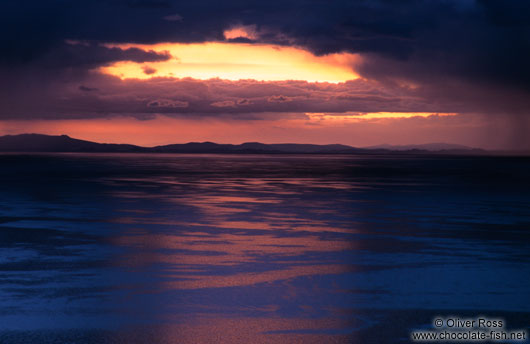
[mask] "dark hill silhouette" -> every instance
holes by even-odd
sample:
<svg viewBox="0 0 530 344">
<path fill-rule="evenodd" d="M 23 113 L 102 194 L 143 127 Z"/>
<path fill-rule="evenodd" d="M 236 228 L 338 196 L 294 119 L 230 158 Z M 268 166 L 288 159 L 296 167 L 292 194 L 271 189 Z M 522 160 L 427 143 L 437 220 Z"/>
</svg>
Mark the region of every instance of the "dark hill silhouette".
<svg viewBox="0 0 530 344">
<path fill-rule="evenodd" d="M 9 135 L 0 137 L 0 151 L 19 152 L 137 152 L 144 151 L 145 148 L 137 146 L 125 144 L 102 144 L 89 141 L 74 139 L 66 135 L 57 136 L 53 136 L 37 134 L 22 134 L 20 135 Z"/>
<path fill-rule="evenodd" d="M 55 136 L 36 134 L 23 134 L 19 135 L 9 135 L 0 137 L 0 152 L 7 152 L 113 152 L 144 152 L 173 153 L 216 153 L 239 154 L 259 153 L 280 154 L 294 153 L 301 154 L 372 154 L 376 153 L 381 154 L 397 152 L 404 153 L 425 153 L 476 154 L 481 154 L 485 151 L 456 145 L 443 144 L 399 146 L 395 149 L 387 145 L 364 148 L 359 148 L 338 144 L 322 145 L 289 143 L 283 144 L 265 144 L 257 142 L 250 142 L 237 145 L 229 144 L 219 144 L 211 142 L 194 142 L 183 144 L 174 144 L 152 147 L 144 147 L 128 144 L 105 144 L 71 138 L 67 135 Z M 456 148 L 454 149 L 442 149 L 445 148 Z M 436 151 L 437 147 L 442 148 Z"/>
</svg>

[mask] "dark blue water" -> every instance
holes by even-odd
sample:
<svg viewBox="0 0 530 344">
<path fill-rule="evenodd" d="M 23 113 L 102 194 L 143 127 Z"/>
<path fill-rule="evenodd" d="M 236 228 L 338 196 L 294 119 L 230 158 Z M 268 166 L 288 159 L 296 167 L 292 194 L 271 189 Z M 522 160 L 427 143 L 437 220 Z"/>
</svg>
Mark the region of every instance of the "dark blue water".
<svg viewBox="0 0 530 344">
<path fill-rule="evenodd" d="M 529 328 L 530 319 L 530 159 L 505 157 L 325 156 L 136 155 L 57 154 L 53 155 L 0 155 L 0 343 L 407 343 L 410 330 L 429 327 L 435 315 L 487 316 L 504 318 L 510 328 Z"/>
</svg>

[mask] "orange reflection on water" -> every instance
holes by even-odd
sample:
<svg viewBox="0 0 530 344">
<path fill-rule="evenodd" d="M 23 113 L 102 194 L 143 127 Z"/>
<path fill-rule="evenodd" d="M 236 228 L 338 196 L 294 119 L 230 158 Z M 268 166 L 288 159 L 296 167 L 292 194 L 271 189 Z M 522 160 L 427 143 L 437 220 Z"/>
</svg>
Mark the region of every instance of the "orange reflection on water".
<svg viewBox="0 0 530 344">
<path fill-rule="evenodd" d="M 200 264 L 205 260 L 212 265 L 231 265 L 239 263 L 256 261 L 255 253 L 266 255 L 276 254 L 284 257 L 300 255 L 306 252 L 328 252 L 352 249 L 352 243 L 344 240 L 320 240 L 317 236 L 291 237 L 278 237 L 271 235 L 248 235 L 222 234 L 213 236 L 208 234 L 200 235 L 189 233 L 183 233 L 179 235 L 150 234 L 118 236 L 110 239 L 114 245 L 134 247 L 143 250 L 153 251 L 162 250 L 185 250 L 198 253 L 205 252 L 218 255 L 183 254 L 179 253 L 173 254 L 163 253 L 155 260 L 163 262 L 169 262 L 181 264 Z M 173 260 L 173 256 L 178 256 L 178 260 Z"/>
<path fill-rule="evenodd" d="M 162 197 L 168 207 L 160 217 L 155 214 L 134 214 L 113 218 L 111 222 L 135 225 L 136 230 L 112 237 L 110 241 L 114 245 L 129 248 L 113 262 L 128 269 L 143 269 L 152 266 L 162 267 L 157 273 L 156 290 L 174 290 L 237 287 L 278 282 L 296 278 L 352 272 L 352 264 L 338 264 L 332 253 L 355 250 L 355 243 L 345 239 L 337 233 L 355 233 L 351 223 L 347 223 L 339 218 L 329 221 L 337 214 L 326 199 L 317 199 L 307 202 L 300 190 L 311 188 L 345 189 L 347 183 L 330 181 L 323 183 L 315 178 L 267 178 L 214 178 L 193 180 L 183 189 L 180 183 L 164 178 L 150 180 L 148 185 L 155 184 L 166 188 Z M 249 160 L 249 168 L 259 168 L 259 161 Z M 133 195 L 126 192 L 115 196 L 128 199 Z M 163 225 L 163 231 L 150 229 L 152 225 Z"/>
<path fill-rule="evenodd" d="M 160 284 L 160 288 L 183 289 L 212 288 L 242 286 L 288 279 L 303 276 L 327 274 L 336 274 L 351 271 L 351 267 L 347 265 L 328 264 L 306 259 L 296 259 L 296 257 L 313 252 L 332 252 L 352 249 L 352 243 L 342 240 L 321 240 L 316 236 L 290 237 L 278 237 L 271 235 L 244 235 L 228 234 L 210 235 L 206 233 L 182 233 L 178 235 L 148 234 L 119 236 L 112 239 L 113 245 L 132 247 L 134 251 L 121 257 L 116 264 L 133 268 L 159 264 L 169 264 L 163 276 L 170 279 L 176 278 L 180 280 L 168 281 Z M 247 263 L 263 263 L 263 257 L 273 258 L 276 263 L 275 268 L 264 271 L 252 271 L 233 273 L 223 275 L 203 273 L 209 268 L 216 266 L 236 266 Z M 283 268 L 278 269 L 278 264 Z"/>
<path fill-rule="evenodd" d="M 281 270 L 274 270 L 262 272 L 250 272 L 234 274 L 223 276 L 199 276 L 195 275 L 192 280 L 181 280 L 161 283 L 160 286 L 171 289 L 194 289 L 211 288 L 234 287 L 247 286 L 262 283 L 269 283 L 298 277 L 316 275 L 338 274 L 352 271 L 349 266 L 341 265 L 305 265 L 303 266 L 290 266 Z M 182 276 L 177 276 L 187 278 L 192 276 Z"/>
<path fill-rule="evenodd" d="M 133 328 L 123 338 L 124 342 L 133 341 L 136 331 L 141 331 L 144 338 L 150 333 L 152 342 L 167 343 L 195 344 L 200 343 L 225 343 L 229 344 L 250 343 L 256 344 L 273 343 L 283 344 L 290 343 L 318 344 L 325 343 L 353 343 L 355 338 L 353 334 L 330 334 L 326 332 L 359 326 L 358 321 L 323 318 L 299 318 L 261 317 L 252 318 L 248 317 L 228 318 L 215 317 L 205 314 L 200 317 L 189 319 L 178 319 L 179 323 L 168 323 L 157 325 L 151 328 Z"/>
</svg>

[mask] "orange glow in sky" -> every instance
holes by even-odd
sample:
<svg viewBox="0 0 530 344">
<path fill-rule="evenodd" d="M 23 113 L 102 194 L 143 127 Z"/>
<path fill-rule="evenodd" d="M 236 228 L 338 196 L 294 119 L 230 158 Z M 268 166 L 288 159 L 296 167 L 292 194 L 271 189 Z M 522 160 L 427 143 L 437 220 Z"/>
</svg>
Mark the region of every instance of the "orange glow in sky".
<svg viewBox="0 0 530 344">
<path fill-rule="evenodd" d="M 449 114 L 389 113 L 385 114 L 386 118 L 381 118 L 381 113 L 375 113 L 356 115 L 308 113 L 298 118 L 266 119 L 257 121 L 235 120 L 224 120 L 220 118 L 173 118 L 161 115 L 151 120 L 137 120 L 127 116 L 109 118 L 18 121 L 0 121 L 0 135 L 26 133 L 40 133 L 52 135 L 67 134 L 75 138 L 108 143 L 129 143 L 146 146 L 203 141 L 238 144 L 244 142 L 283 143 L 287 142 L 324 144 L 339 143 L 360 147 L 384 143 L 401 144 L 439 142 L 445 139 L 451 142 L 472 146 L 479 146 L 484 139 L 479 135 L 470 135 L 478 128 L 483 128 L 492 146 L 503 146 L 502 137 L 492 139 L 482 119 L 464 120 L 462 116 Z M 499 133 L 504 128 L 494 127 Z"/>
<path fill-rule="evenodd" d="M 373 113 L 336 114 L 320 113 L 306 113 L 310 122 L 326 122 L 323 124 L 336 124 L 374 120 L 397 119 L 420 117 L 426 118 L 432 116 L 456 116 L 456 113 L 434 113 L 428 112 L 424 113 L 418 112 L 405 113 L 401 112 L 375 112 Z"/>
<path fill-rule="evenodd" d="M 262 81 L 297 80 L 304 80 L 310 82 L 342 82 L 358 78 L 352 67 L 359 59 L 357 55 L 345 53 L 316 56 L 305 50 L 293 47 L 284 47 L 262 44 L 230 43 L 211 42 L 188 44 L 167 43 L 151 45 L 137 45 L 133 44 L 111 45 L 125 49 L 132 47 L 160 52 L 167 51 L 174 57 L 167 61 L 143 63 L 124 61 L 100 68 L 101 72 L 117 76 L 123 79 L 131 78 L 146 79 L 154 77 L 173 77 L 180 78 L 189 77 L 202 80 L 216 78 L 232 80 L 251 79 Z M 232 36 L 240 36 L 246 32 L 235 31 L 227 34 Z"/>
<path fill-rule="evenodd" d="M 257 34 L 255 25 L 250 25 L 246 26 L 240 25 L 241 26 L 236 26 L 224 31 L 224 35 L 226 39 L 245 38 L 249 39 L 254 40 L 258 38 L 258 34 Z"/>
</svg>

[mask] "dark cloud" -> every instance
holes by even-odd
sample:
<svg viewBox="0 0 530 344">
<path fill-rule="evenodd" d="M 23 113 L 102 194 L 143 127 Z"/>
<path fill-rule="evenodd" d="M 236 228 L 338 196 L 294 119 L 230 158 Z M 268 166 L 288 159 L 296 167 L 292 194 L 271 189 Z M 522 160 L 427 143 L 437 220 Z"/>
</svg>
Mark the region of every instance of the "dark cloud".
<svg viewBox="0 0 530 344">
<path fill-rule="evenodd" d="M 144 43 L 167 42 L 198 42 L 224 39 L 223 31 L 237 24 L 255 26 L 259 41 L 302 46 L 318 54 L 346 51 L 371 55 L 376 62 L 363 64 L 360 70 L 365 76 L 401 78 L 422 81 L 428 76 L 466 78 L 474 82 L 499 83 L 510 87 L 530 89 L 530 68 L 527 63 L 530 58 L 529 29 L 530 6 L 528 2 L 516 0 L 409 0 L 399 1 L 377 0 L 370 1 L 358 0 L 327 1 L 323 0 L 289 1 L 225 1 L 201 0 L 191 1 L 107 0 L 66 2 L 59 0 L 27 1 L 3 1 L 0 5 L 0 32 L 3 52 L 0 57 L 2 63 L 28 61 L 55 50 L 66 39 L 94 42 L 131 42 Z M 94 58 L 80 58 L 81 48 L 75 52 L 63 51 L 63 57 L 72 56 L 72 64 L 99 63 L 118 58 L 119 52 L 100 51 L 92 46 Z M 376 72 L 379 61 L 386 61 L 385 74 Z M 130 55 L 141 54 L 130 51 Z M 401 68 L 404 63 L 408 68 Z"/>
<path fill-rule="evenodd" d="M 268 102 L 277 103 L 289 102 L 296 98 L 282 95 L 272 95 L 274 96 L 270 96 L 267 100 Z"/>
<path fill-rule="evenodd" d="M 174 14 L 172 15 L 164 16 L 163 19 L 169 21 L 182 21 L 183 19 L 183 17 L 178 14 Z"/>
<path fill-rule="evenodd" d="M 117 61 L 150 62 L 170 60 L 171 56 L 168 52 L 160 53 L 151 50 L 146 51 L 136 48 L 123 49 L 116 47 L 108 47 L 93 43 L 81 43 L 76 42 L 72 43 L 66 43 L 49 52 L 41 59 L 35 62 L 38 65 L 47 68 L 79 68 L 88 70 L 96 67 L 110 64 Z"/>
<path fill-rule="evenodd" d="M 86 92 L 98 91 L 98 89 L 96 88 L 89 87 L 82 85 L 80 85 L 79 88 L 79 90 Z"/>
<path fill-rule="evenodd" d="M 164 108 L 170 109 L 175 108 L 184 108 L 188 107 L 189 103 L 185 101 L 166 99 L 158 99 L 156 100 L 152 100 L 147 103 L 147 107 L 151 108 L 155 108 L 159 109 Z"/>
<path fill-rule="evenodd" d="M 210 104 L 211 106 L 216 107 L 222 108 L 231 107 L 235 107 L 236 104 L 237 103 L 231 100 L 223 100 L 221 101 L 217 101 Z"/>
<path fill-rule="evenodd" d="M 248 99 L 238 99 L 236 102 L 238 106 L 241 106 L 250 105 L 253 103 Z"/>
<path fill-rule="evenodd" d="M 166 9 L 171 8 L 171 4 L 169 1 L 151 0 L 130 0 L 126 2 L 128 6 L 132 8 L 151 9 Z"/>
<path fill-rule="evenodd" d="M 520 58 L 512 54 L 508 55 L 521 61 L 528 55 L 528 17 L 530 13 L 528 2 L 516 0 L 495 1 L 491 0 L 409 0 L 399 1 L 377 0 L 370 1 L 358 0 L 327 1 L 323 0 L 289 1 L 226 1 L 200 0 L 184 2 L 180 1 L 141 1 L 109 0 L 65 2 L 59 0 L 33 1 L 5 1 L 0 5 L 3 37 L 7 43 L 6 49 L 10 57 L 37 54 L 66 39 L 106 42 L 130 42 L 149 43 L 171 41 L 189 42 L 222 39 L 222 31 L 236 24 L 255 25 L 265 41 L 284 40 L 280 37 L 290 37 L 290 42 L 306 47 L 320 54 L 343 51 L 374 53 L 392 59 L 407 59 L 419 51 L 445 54 L 449 64 L 470 62 L 466 59 L 481 56 L 486 51 L 494 54 L 486 56 L 500 57 L 499 49 L 510 47 L 510 52 L 519 50 Z M 186 26 L 179 22 L 186 17 Z M 474 67 L 485 72 L 484 68 Z"/>
<path fill-rule="evenodd" d="M 154 68 L 149 66 L 144 66 L 142 69 L 144 73 L 144 74 L 149 75 L 151 75 L 157 72 L 158 71 Z"/>
</svg>

